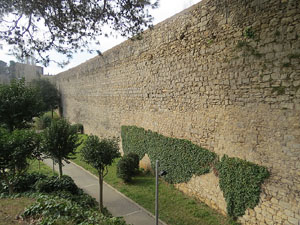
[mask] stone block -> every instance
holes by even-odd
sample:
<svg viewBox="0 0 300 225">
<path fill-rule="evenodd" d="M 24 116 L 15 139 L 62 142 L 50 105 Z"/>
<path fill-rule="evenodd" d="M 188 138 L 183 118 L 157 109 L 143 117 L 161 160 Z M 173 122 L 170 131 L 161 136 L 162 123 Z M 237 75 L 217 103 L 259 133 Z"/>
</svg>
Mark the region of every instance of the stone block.
<svg viewBox="0 0 300 225">
<path fill-rule="evenodd" d="M 289 222 L 294 225 L 299 225 L 299 223 L 300 221 L 297 219 L 293 217 L 288 217 L 288 222 Z"/>
</svg>

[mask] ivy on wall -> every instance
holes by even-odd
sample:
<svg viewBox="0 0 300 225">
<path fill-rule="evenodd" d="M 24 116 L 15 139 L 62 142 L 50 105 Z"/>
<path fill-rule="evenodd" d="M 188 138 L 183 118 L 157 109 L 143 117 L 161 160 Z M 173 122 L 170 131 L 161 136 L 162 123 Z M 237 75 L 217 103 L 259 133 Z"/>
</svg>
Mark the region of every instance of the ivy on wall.
<svg viewBox="0 0 300 225">
<path fill-rule="evenodd" d="M 121 126 L 122 146 L 125 154 L 132 152 L 138 154 L 141 160 L 147 152 L 151 162 L 152 168 L 155 168 L 155 160 L 160 160 L 160 169 L 169 172 L 164 178 L 168 183 L 179 183 L 189 181 L 193 175 L 201 175 L 209 172 L 210 168 L 214 166 L 219 177 L 220 187 L 223 192 L 227 205 L 227 214 L 235 218 L 244 215 L 246 208 L 253 208 L 258 204 L 261 191 L 261 185 L 265 179 L 270 175 L 266 168 L 238 158 L 231 158 L 225 155 L 220 162 L 216 154 L 200 147 L 187 140 L 167 137 L 152 131 L 134 126 Z"/>
<path fill-rule="evenodd" d="M 269 173 L 266 168 L 252 163 L 238 158 L 231 158 L 226 155 L 224 155 L 221 160 L 216 166 L 219 176 L 220 187 L 223 192 L 227 205 L 227 214 L 233 217 L 243 216 L 247 208 L 254 208 L 259 202 L 260 195 L 261 191 L 261 185 L 266 178 L 269 177 Z"/>
<path fill-rule="evenodd" d="M 164 177 L 167 182 L 172 183 L 180 183 L 189 181 L 193 175 L 201 175 L 209 172 L 212 163 L 217 158 L 216 154 L 200 147 L 187 140 L 166 137 L 155 132 L 154 132 L 133 126 L 122 126 L 121 131 L 122 141 L 122 145 L 124 153 L 127 154 L 131 152 L 138 154 L 141 160 L 147 152 L 153 168 L 155 168 L 155 161 L 159 159 L 160 169 L 168 172 L 168 174 Z"/>
</svg>

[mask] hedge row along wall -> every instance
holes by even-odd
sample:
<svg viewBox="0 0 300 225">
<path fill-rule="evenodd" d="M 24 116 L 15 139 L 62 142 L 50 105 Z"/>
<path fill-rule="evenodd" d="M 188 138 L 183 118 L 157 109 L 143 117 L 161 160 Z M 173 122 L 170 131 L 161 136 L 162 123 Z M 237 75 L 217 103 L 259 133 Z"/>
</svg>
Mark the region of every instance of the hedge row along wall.
<svg viewBox="0 0 300 225">
<path fill-rule="evenodd" d="M 225 154 L 232 158 L 238 158 L 266 167 L 270 172 L 270 178 L 263 184 L 259 204 L 253 209 L 247 209 L 245 215 L 239 219 L 242 223 L 253 224 L 297 224 L 300 219 L 299 205 L 300 175 L 300 62 L 300 2 L 293 0 L 234 0 L 226 1 L 202 0 L 200 3 L 155 26 L 153 30 L 145 31 L 142 41 L 128 41 L 81 65 L 56 76 L 56 82 L 62 93 L 64 116 L 73 122 L 83 124 L 86 132 L 105 137 L 112 136 L 120 136 L 120 126 L 125 125 L 141 127 L 169 137 L 188 140 L 221 156 Z M 188 194 L 195 196 L 221 211 L 226 211 L 226 206 L 218 178 L 212 172 L 193 177 L 186 183 L 174 184 Z"/>
<path fill-rule="evenodd" d="M 220 162 L 216 154 L 200 147 L 187 140 L 167 137 L 152 131 L 134 126 L 122 126 L 121 133 L 123 150 L 125 154 L 134 153 L 138 154 L 140 159 L 143 159 L 146 153 L 150 158 L 153 171 L 155 170 L 155 161 L 159 159 L 160 170 L 165 170 L 168 174 L 163 178 L 170 183 L 188 182 L 194 174 L 198 176 L 210 172 L 211 168 L 216 167 L 216 172 L 220 178 L 220 185 L 227 203 L 227 213 L 231 216 L 236 218 L 244 215 L 247 208 L 253 208 L 258 204 L 261 191 L 261 185 L 265 179 L 270 175 L 266 168 L 237 158 L 231 158 L 224 156 Z"/>
</svg>

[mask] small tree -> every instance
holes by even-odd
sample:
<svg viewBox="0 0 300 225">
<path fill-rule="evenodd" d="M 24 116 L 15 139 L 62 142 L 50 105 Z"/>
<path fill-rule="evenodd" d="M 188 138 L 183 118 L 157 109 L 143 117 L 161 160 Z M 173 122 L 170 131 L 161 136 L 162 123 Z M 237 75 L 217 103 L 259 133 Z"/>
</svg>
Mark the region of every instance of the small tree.
<svg viewBox="0 0 300 225">
<path fill-rule="evenodd" d="M 119 149 L 118 140 L 114 138 L 110 139 L 104 139 L 100 140 L 97 136 L 92 135 L 87 137 L 87 139 L 84 146 L 81 151 L 81 154 L 83 158 L 83 160 L 92 166 L 98 171 L 99 179 L 99 206 L 101 213 L 103 210 L 103 178 L 107 175 L 108 171 L 107 167 L 113 163 L 114 159 L 120 156 Z"/>
<path fill-rule="evenodd" d="M 76 149 L 80 144 L 80 142 L 76 130 L 72 128 L 69 122 L 64 119 L 60 119 L 52 122 L 51 126 L 47 128 L 44 132 L 44 138 L 42 146 L 43 146 L 43 150 L 47 156 L 53 159 L 59 166 L 59 176 L 61 177 L 63 173 L 62 172 L 63 161 L 69 163 L 68 159 L 71 159 L 71 155 L 74 155 Z"/>
<path fill-rule="evenodd" d="M 31 82 L 31 85 L 37 89 L 41 98 L 43 102 L 41 109 L 45 112 L 50 110 L 52 113 L 52 120 L 53 118 L 53 110 L 58 108 L 58 107 L 60 103 L 60 94 L 58 90 L 55 85 L 50 82 L 49 80 L 43 79 L 36 79 Z"/>
<path fill-rule="evenodd" d="M 37 134 L 30 130 L 15 130 L 10 133 L 6 129 L 0 128 L 0 172 L 1 178 L 3 178 L 9 189 L 9 194 L 12 194 L 14 189 L 12 181 L 16 176 L 22 173 L 26 170 L 28 166 L 27 159 L 29 158 L 33 158 L 36 153 L 38 143 L 36 142 L 37 138 Z"/>
<path fill-rule="evenodd" d="M 0 85 L 0 124 L 5 125 L 11 133 L 15 129 L 20 129 L 27 128 L 29 122 L 32 122 L 33 117 L 39 116 L 42 111 L 41 107 L 42 101 L 38 93 L 37 89 L 25 86 L 25 79 L 19 80 L 13 80 L 10 85 Z"/>
</svg>

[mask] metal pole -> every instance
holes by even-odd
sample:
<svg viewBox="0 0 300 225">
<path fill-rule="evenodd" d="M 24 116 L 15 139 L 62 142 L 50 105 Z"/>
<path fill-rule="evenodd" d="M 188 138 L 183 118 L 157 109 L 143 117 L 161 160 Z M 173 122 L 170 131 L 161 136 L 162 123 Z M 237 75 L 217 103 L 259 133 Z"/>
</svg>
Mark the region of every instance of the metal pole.
<svg viewBox="0 0 300 225">
<path fill-rule="evenodd" d="M 155 204 L 155 209 L 156 221 L 155 225 L 158 225 L 158 172 L 159 162 L 160 161 L 156 160 L 156 189 Z"/>
</svg>

